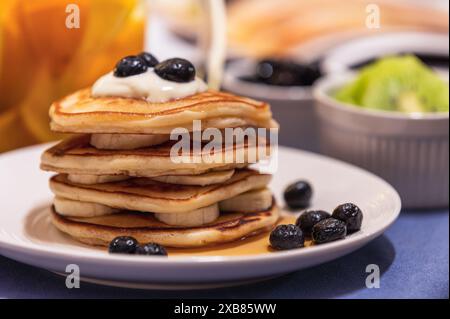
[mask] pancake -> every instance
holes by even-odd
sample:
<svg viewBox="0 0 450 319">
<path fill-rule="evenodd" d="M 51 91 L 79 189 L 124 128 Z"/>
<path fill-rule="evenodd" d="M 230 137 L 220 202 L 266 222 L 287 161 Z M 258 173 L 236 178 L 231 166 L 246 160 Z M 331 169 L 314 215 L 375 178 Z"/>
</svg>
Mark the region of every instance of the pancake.
<svg viewBox="0 0 450 319">
<path fill-rule="evenodd" d="M 216 221 L 206 225 L 187 228 L 167 225 L 156 220 L 152 214 L 148 214 L 133 212 L 125 212 L 106 216 L 86 218 L 65 217 L 57 213 L 52 208 L 52 222 L 59 230 L 86 244 L 107 246 L 112 239 L 118 236 L 132 236 L 142 243 L 154 242 L 167 247 L 178 247 L 182 248 L 197 247 L 224 243 L 241 239 L 271 229 L 279 219 L 279 212 L 274 202 L 269 210 L 247 214 L 237 213 L 222 214 Z"/>
<path fill-rule="evenodd" d="M 66 175 L 62 174 L 54 176 L 50 179 L 50 188 L 56 196 L 79 201 L 106 205 L 113 208 L 159 213 L 180 213 L 193 210 L 207 206 L 251 190 L 265 187 L 271 181 L 271 175 L 260 174 L 256 171 L 248 169 L 236 170 L 234 175 L 225 183 L 205 186 L 181 185 L 168 184 L 155 181 L 148 178 L 132 178 L 127 180 L 115 182 L 89 185 L 70 182 Z"/>
<path fill-rule="evenodd" d="M 210 127 L 219 129 L 228 127 L 251 126 L 264 128 L 277 127 L 277 123 L 273 121 L 270 106 L 266 103 L 217 91 L 208 91 L 183 98 L 162 103 L 152 103 L 142 99 L 115 97 L 92 97 L 90 89 L 88 88 L 76 92 L 52 104 L 49 112 L 51 119 L 51 129 L 60 132 L 83 133 L 116 133 L 139 134 L 169 134 L 176 127 L 182 127 L 192 131 L 193 120 L 201 120 L 203 129 Z"/>
<path fill-rule="evenodd" d="M 169 141 L 160 145 L 132 150 L 99 150 L 89 145 L 90 135 L 86 134 L 71 137 L 45 151 L 41 157 L 41 169 L 60 173 L 90 175 L 121 175 L 147 177 L 170 175 L 195 175 L 217 170 L 226 170 L 245 167 L 250 162 L 256 162 L 259 158 L 258 147 L 242 143 L 228 147 L 224 146 L 211 152 L 207 151 L 202 147 L 201 153 L 194 156 L 193 151 L 187 157 L 191 162 L 174 162 L 170 156 L 171 148 L 177 141 Z M 227 158 L 235 159 L 238 153 L 243 154 L 244 163 L 230 163 Z M 209 155 L 222 160 L 210 161 L 204 160 Z M 265 147 L 265 154 L 270 153 L 270 147 Z M 251 154 L 255 155 L 253 159 L 249 158 Z M 204 146 L 208 142 L 203 142 Z"/>
<path fill-rule="evenodd" d="M 232 170 L 225 170 L 212 172 L 196 175 L 168 175 L 164 176 L 152 177 L 152 179 L 160 182 L 172 184 L 185 185 L 196 185 L 203 186 L 215 184 L 219 184 L 224 182 L 231 178 L 234 174 L 235 170 L 231 169 Z"/>
</svg>

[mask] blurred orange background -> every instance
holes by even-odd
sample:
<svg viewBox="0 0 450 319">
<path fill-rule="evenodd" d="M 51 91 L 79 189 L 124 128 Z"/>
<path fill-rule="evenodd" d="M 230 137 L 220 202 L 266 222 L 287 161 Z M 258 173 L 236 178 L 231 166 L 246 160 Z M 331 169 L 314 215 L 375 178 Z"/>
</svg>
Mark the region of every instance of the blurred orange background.
<svg viewBox="0 0 450 319">
<path fill-rule="evenodd" d="M 145 4 L 143 0 L 68 0 L 7 0 L 0 2 L 0 152 L 27 145 L 51 140 L 58 137 L 49 130 L 48 108 L 53 101 L 77 89 L 91 85 L 99 76 L 111 70 L 117 60 L 123 56 L 143 51 L 145 22 Z M 80 28 L 66 28 L 67 15 L 66 7 L 69 3 L 78 5 L 80 14 Z"/>
</svg>

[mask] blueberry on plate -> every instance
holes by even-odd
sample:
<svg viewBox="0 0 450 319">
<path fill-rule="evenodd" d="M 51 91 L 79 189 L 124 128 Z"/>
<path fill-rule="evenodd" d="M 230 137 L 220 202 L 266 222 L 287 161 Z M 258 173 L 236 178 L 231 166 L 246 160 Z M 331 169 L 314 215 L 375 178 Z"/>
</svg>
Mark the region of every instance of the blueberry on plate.
<svg viewBox="0 0 450 319">
<path fill-rule="evenodd" d="M 117 77 L 126 77 L 143 73 L 147 71 L 148 67 L 145 61 L 141 57 L 135 56 L 129 56 L 122 58 L 116 65 L 113 74 Z"/>
<path fill-rule="evenodd" d="M 332 217 L 341 220 L 345 222 L 347 227 L 348 232 L 354 232 L 360 230 L 362 222 L 363 216 L 362 212 L 359 207 L 354 204 L 350 203 L 346 203 L 336 207 L 332 214 Z"/>
<path fill-rule="evenodd" d="M 302 230 L 305 235 L 311 235 L 312 229 L 314 225 L 323 220 L 332 217 L 330 216 L 332 215 L 327 212 L 320 210 L 313 210 L 311 211 L 307 211 L 301 214 L 298 218 L 296 222 L 296 225 Z"/>
<path fill-rule="evenodd" d="M 195 68 L 192 63 L 187 60 L 180 58 L 173 58 L 164 61 L 156 65 L 154 70 L 157 75 L 166 80 L 170 81 L 183 83 L 184 82 L 189 82 L 195 79 L 196 72 Z"/>
<path fill-rule="evenodd" d="M 159 63 L 159 61 L 151 54 L 147 52 L 142 52 L 137 56 L 144 60 L 147 66 L 149 67 L 153 67 Z"/>
<path fill-rule="evenodd" d="M 286 203 L 289 208 L 294 209 L 304 208 L 308 207 L 313 194 L 313 190 L 311 186 L 308 182 L 304 181 L 298 181 L 292 184 L 291 184 L 285 189 L 284 194 L 284 198 Z"/>
<path fill-rule="evenodd" d="M 134 254 L 138 245 L 138 243 L 136 239 L 132 237 L 126 236 L 115 237 L 110 243 L 109 246 L 109 253 L 131 254 Z"/>
<path fill-rule="evenodd" d="M 304 236 L 301 230 L 298 226 L 291 224 L 286 225 L 279 225 L 271 232 L 269 240 L 270 240 L 270 245 L 274 248 L 280 250 L 285 250 L 297 248 L 300 248 L 304 246 Z"/>
<path fill-rule="evenodd" d="M 318 244 L 334 241 L 340 239 L 345 238 L 346 234 L 347 234 L 347 230 L 345 222 L 338 220 L 334 218 L 328 218 L 319 222 L 313 226 L 312 233 L 312 237 L 314 242 Z"/>
<path fill-rule="evenodd" d="M 167 252 L 164 247 L 158 244 L 154 243 L 149 243 L 147 244 L 138 246 L 135 252 L 135 254 L 140 255 L 152 255 L 163 256 L 167 256 Z"/>
</svg>

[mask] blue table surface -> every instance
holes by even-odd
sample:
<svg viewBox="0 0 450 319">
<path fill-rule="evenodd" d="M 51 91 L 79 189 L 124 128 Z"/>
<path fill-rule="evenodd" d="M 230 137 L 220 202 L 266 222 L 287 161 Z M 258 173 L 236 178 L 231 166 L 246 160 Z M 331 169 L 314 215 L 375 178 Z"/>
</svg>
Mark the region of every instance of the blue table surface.
<svg viewBox="0 0 450 319">
<path fill-rule="evenodd" d="M 396 222 L 387 232 L 356 252 L 331 262 L 267 281 L 238 287 L 191 291 L 172 291 L 138 290 L 103 286 L 81 282 L 80 289 L 66 289 L 64 278 L 44 270 L 22 264 L 0 256 L 0 298 L 395 298 L 449 298 L 449 210 L 434 210 L 432 211 L 403 211 Z M 365 269 L 367 264 L 378 264 L 381 271 L 380 288 L 367 289 L 365 285 L 366 275 Z"/>
</svg>

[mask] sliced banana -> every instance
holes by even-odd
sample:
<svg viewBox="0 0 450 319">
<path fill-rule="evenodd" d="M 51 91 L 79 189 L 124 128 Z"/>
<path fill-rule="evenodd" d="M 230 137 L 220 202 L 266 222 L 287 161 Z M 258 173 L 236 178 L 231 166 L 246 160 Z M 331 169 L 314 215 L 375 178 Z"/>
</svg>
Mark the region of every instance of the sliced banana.
<svg viewBox="0 0 450 319">
<path fill-rule="evenodd" d="M 179 226 L 192 227 L 199 226 L 215 221 L 219 216 L 219 212 L 218 203 L 212 205 L 192 211 L 183 213 L 162 213 L 164 214 L 155 213 L 155 217 L 162 222 L 171 225 L 175 226 Z"/>
<path fill-rule="evenodd" d="M 134 149 L 156 145 L 162 144 L 170 139 L 170 135 L 166 134 L 155 134 L 151 135 L 147 134 L 92 134 L 90 140 L 90 144 L 98 149 L 117 150 L 127 150 Z"/>
<path fill-rule="evenodd" d="M 92 217 L 113 214 L 118 212 L 119 210 L 104 205 L 93 203 L 70 200 L 65 198 L 59 197 L 55 197 L 54 201 L 54 205 L 55 209 L 60 215 L 78 217 Z"/>
<path fill-rule="evenodd" d="M 68 176 L 68 180 L 73 183 L 91 185 L 91 184 L 95 184 L 113 182 L 125 180 L 130 178 L 129 176 L 123 175 L 97 175 L 73 174 L 69 174 Z"/>
<path fill-rule="evenodd" d="M 219 202 L 219 207 L 220 211 L 229 212 L 240 212 L 244 213 L 262 211 L 269 208 L 272 204 L 272 195 L 271 191 L 267 187 L 262 189 L 258 189 L 247 192 L 226 200 Z"/>
<path fill-rule="evenodd" d="M 222 183 L 226 181 L 232 177 L 234 173 L 233 168 L 232 170 L 218 171 L 209 172 L 204 174 L 196 175 L 183 175 L 175 176 L 177 175 L 172 175 L 153 177 L 152 179 L 160 182 L 172 184 L 187 185 L 196 185 L 203 186 Z"/>
</svg>

